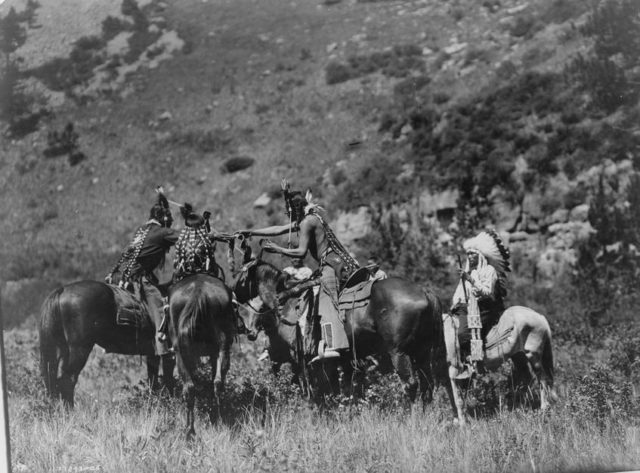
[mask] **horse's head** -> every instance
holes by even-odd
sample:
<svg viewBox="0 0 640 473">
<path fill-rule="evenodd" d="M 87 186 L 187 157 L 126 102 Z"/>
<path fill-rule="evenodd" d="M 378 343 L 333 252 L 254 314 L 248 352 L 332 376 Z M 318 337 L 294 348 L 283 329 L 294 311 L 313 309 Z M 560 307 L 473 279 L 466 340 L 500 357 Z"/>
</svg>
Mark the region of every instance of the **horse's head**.
<svg viewBox="0 0 640 473">
<path fill-rule="evenodd" d="M 261 330 L 268 332 L 278 324 L 278 292 L 282 291 L 289 276 L 278 269 L 270 263 L 257 259 L 253 259 L 244 265 L 238 278 L 234 290 L 237 301 L 250 307 L 250 315 L 247 322 L 248 338 L 253 341 L 257 338 L 257 333 Z"/>
<path fill-rule="evenodd" d="M 263 304 L 260 298 L 256 298 L 251 301 L 249 314 L 246 319 L 247 337 L 250 341 L 255 341 L 259 332 L 264 331 L 268 336 L 277 330 L 279 319 L 278 308 L 270 308 Z"/>
<path fill-rule="evenodd" d="M 254 258 L 244 264 L 237 279 L 234 287 L 234 291 L 236 298 L 239 303 L 245 304 L 250 300 L 258 296 L 258 283 L 256 273 L 257 266 L 260 262 Z"/>
</svg>

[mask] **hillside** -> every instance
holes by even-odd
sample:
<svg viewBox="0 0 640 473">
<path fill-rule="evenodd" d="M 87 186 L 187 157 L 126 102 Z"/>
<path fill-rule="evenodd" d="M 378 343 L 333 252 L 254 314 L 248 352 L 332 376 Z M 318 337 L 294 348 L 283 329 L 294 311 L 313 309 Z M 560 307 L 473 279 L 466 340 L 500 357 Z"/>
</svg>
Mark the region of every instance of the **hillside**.
<svg viewBox="0 0 640 473">
<path fill-rule="evenodd" d="M 640 326 L 637 321 L 640 274 L 640 3 L 635 0 L 327 0 L 314 2 L 270 0 L 6 0 L 0 4 L 0 185 L 0 294 L 6 352 L 14 471 L 94 470 L 107 471 L 587 471 L 637 469 L 640 461 L 638 390 L 640 386 Z M 469 429 L 454 427 L 444 388 L 428 408 L 407 407 L 398 378 L 368 372 L 369 386 L 362 399 L 331 398 L 328 410 L 309 404 L 285 374 L 275 379 L 267 364 L 256 361 L 265 340 L 252 343 L 239 336 L 233 349 L 221 424 L 208 424 L 209 378 L 203 366 L 198 392 L 195 442 L 184 440 L 182 402 L 146 389 L 142 358 L 104 353 L 96 347 L 79 379 L 74 412 L 46 400 L 38 367 L 39 349 L 35 323 L 41 301 L 54 286 L 81 278 L 102 279 L 155 202 L 154 188 L 162 183 L 170 199 L 212 211 L 214 227 L 227 232 L 286 221 L 279 186 L 284 176 L 298 188 L 311 188 L 339 236 L 363 263 L 372 252 L 380 257 L 387 272 L 433 287 L 448 309 L 463 239 L 485 227 L 496 227 L 512 251 L 508 304 L 526 305 L 546 315 L 551 326 L 557 400 L 549 414 L 535 410 L 536 396 L 508 376 L 509 362 L 499 372 L 481 376 L 467 393 L 472 421 Z M 225 248 L 218 248 L 219 262 L 226 264 Z"/>
<path fill-rule="evenodd" d="M 426 229 L 434 241 L 432 258 L 439 271 L 452 273 L 451 260 L 440 255 L 455 253 L 458 239 L 484 225 L 496 226 L 523 257 L 521 265 L 551 281 L 576 259 L 575 247 L 591 233 L 586 211 L 598 182 L 599 166 L 606 157 L 611 183 L 623 199 L 637 147 L 638 129 L 632 120 L 638 106 L 608 114 L 589 110 L 582 90 L 565 86 L 561 79 L 572 59 L 589 51 L 593 40 L 577 31 L 587 18 L 584 2 L 567 0 L 516 2 L 351 1 L 319 3 L 264 1 L 193 1 L 172 5 L 161 2 L 43 2 L 35 10 L 36 27 L 27 29 L 26 43 L 13 54 L 24 59 L 21 66 L 37 99 L 53 113 L 43 116 L 36 131 L 22 136 L 5 134 L 0 179 L 2 198 L 2 278 L 13 285 L 4 292 L 21 290 L 11 281 L 30 280 L 42 299 L 42 287 L 84 277 L 99 278 L 116 258 L 136 226 L 146 218 L 155 186 L 162 183 L 172 199 L 213 211 L 215 227 L 227 231 L 285 220 L 278 195 L 279 180 L 286 176 L 298 186 L 311 187 L 336 223 L 339 233 L 361 257 L 379 249 L 381 237 L 402 240 L 406 235 L 382 235 L 380 214 L 400 216 L 400 226 Z M 46 156 L 49 133 L 62 130 L 67 122 L 74 122 L 82 160 Z M 383 256 L 393 271 L 425 279 L 418 268 L 399 265 L 403 249 Z M 574 152 L 593 130 L 592 142 L 623 143 L 605 148 L 593 145 L 587 158 Z M 255 164 L 238 172 L 225 171 L 229 159 L 251 157 Z M 14 0 L 0 6 L 2 16 L 14 5 L 19 11 L 25 3 Z M 275 199 L 261 208 L 252 204 L 264 193 Z M 407 220 L 407 204 L 421 207 L 414 221 Z M 119 19 L 105 29 L 103 21 L 109 16 Z M 609 132 L 617 127 L 626 130 L 621 138 Z M 452 284 L 443 273 L 439 288 Z M 67 75 L 72 64 L 77 75 Z"/>
</svg>

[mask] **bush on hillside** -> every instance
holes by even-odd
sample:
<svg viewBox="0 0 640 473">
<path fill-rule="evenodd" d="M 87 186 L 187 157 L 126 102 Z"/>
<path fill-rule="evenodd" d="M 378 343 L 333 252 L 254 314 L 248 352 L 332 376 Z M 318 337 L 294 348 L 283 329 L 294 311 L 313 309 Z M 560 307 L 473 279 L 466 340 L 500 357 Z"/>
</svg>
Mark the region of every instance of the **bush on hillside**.
<svg viewBox="0 0 640 473">
<path fill-rule="evenodd" d="M 421 284 L 426 283 L 432 287 L 440 294 L 448 294 L 452 281 L 452 275 L 443 247 L 437 243 L 435 229 L 424 220 L 423 216 L 419 214 L 418 204 L 415 199 L 406 204 L 396 207 L 373 206 L 372 232 L 360 242 L 370 253 L 375 255 L 383 262 L 382 266 L 387 272 Z"/>
<path fill-rule="evenodd" d="M 132 25 L 125 21 L 120 18 L 111 16 L 107 16 L 102 23 L 102 37 L 105 42 L 107 42 L 114 38 L 119 34 L 124 31 L 128 31 Z"/>
<path fill-rule="evenodd" d="M 232 173 L 240 171 L 252 166 L 255 162 L 255 159 L 248 156 L 236 156 L 226 160 L 223 164 L 221 168 L 224 173 Z"/>
<path fill-rule="evenodd" d="M 626 200 L 629 205 L 618 203 L 615 194 L 605 191 L 604 175 L 601 176 L 598 190 L 591 200 L 588 218 L 595 231 L 589 239 L 578 248 L 575 284 L 585 300 L 589 302 L 587 316 L 591 326 L 597 326 L 606 323 L 640 302 L 638 300 L 637 288 L 640 283 L 640 233 L 637 228 L 640 221 L 640 176 L 634 174 L 626 191 Z"/>
<path fill-rule="evenodd" d="M 633 399 L 631 383 L 627 382 L 621 382 L 613 378 L 608 367 L 598 366 L 591 369 L 590 373 L 580 378 L 576 388 L 569 398 L 569 408 L 577 419 L 587 422 L 595 422 L 603 428 L 607 427 L 610 422 L 626 421 L 638 415 L 638 409 Z"/>
<path fill-rule="evenodd" d="M 92 77 L 94 68 L 101 64 L 105 61 L 106 56 L 103 49 L 104 43 L 101 37 L 93 36 L 86 36 L 77 40 L 68 58 L 56 58 L 45 63 L 37 68 L 30 70 L 30 74 L 36 77 L 44 82 L 46 86 L 52 90 L 70 93 L 74 87 L 83 83 Z"/>
<path fill-rule="evenodd" d="M 637 53 L 640 48 L 640 3 L 634 0 L 606 0 L 595 6 L 585 24 L 580 29 L 582 34 L 594 40 L 593 55 L 578 55 L 566 70 L 580 81 L 582 88 L 591 94 L 594 105 L 608 113 L 613 112 L 621 106 L 634 104 L 640 93 L 640 84 L 634 79 L 629 79 L 630 71 L 640 64 L 640 59 Z"/>
<path fill-rule="evenodd" d="M 345 64 L 334 60 L 329 63 L 325 70 L 326 83 L 331 85 L 378 72 L 390 77 L 402 78 L 425 70 L 425 64 L 422 58 L 422 51 L 420 47 L 414 44 L 395 45 L 389 50 L 374 52 L 370 54 L 350 56 Z"/>
<path fill-rule="evenodd" d="M 41 117 L 46 114 L 46 110 L 36 110 L 36 99 L 26 92 L 24 86 L 21 81 L 24 77 L 19 65 L 19 59 L 15 54 L 18 48 L 24 44 L 27 38 L 27 27 L 34 27 L 35 11 L 40 5 L 34 0 L 28 0 L 24 10 L 17 12 L 13 6 L 9 10 L 7 15 L 0 19 L 0 50 L 4 55 L 4 67 L 0 74 L 0 119 L 9 123 L 9 134 L 15 137 L 21 137 L 36 130 Z"/>
<path fill-rule="evenodd" d="M 614 370 L 621 374 L 624 378 L 633 383 L 640 383 L 640 330 L 636 327 L 632 330 L 625 326 L 622 326 L 620 332 L 622 332 L 615 344 L 609 362 L 609 366 Z"/>
</svg>

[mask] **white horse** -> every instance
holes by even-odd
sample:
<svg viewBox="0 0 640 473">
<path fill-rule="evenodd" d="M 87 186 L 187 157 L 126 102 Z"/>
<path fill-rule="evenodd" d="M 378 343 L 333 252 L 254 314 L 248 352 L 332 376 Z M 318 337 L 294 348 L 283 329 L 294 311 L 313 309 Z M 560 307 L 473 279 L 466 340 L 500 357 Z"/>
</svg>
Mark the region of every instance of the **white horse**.
<svg viewBox="0 0 640 473">
<path fill-rule="evenodd" d="M 483 365 L 487 370 L 496 371 L 508 358 L 513 361 L 514 371 L 529 378 L 533 382 L 537 381 L 540 388 L 541 410 L 547 410 L 550 406 L 550 401 L 556 398 L 553 388 L 553 357 L 551 345 L 551 331 L 547 319 L 542 315 L 526 307 L 520 306 L 513 306 L 504 311 L 498 322 L 488 333 L 486 339 Z M 449 370 L 449 375 L 458 422 L 463 425 L 466 421 L 465 406 L 460 390 L 460 380 L 456 379 L 461 370 L 459 353 L 460 349 L 457 336 L 459 323 L 458 316 L 443 313 L 444 332 Z"/>
</svg>

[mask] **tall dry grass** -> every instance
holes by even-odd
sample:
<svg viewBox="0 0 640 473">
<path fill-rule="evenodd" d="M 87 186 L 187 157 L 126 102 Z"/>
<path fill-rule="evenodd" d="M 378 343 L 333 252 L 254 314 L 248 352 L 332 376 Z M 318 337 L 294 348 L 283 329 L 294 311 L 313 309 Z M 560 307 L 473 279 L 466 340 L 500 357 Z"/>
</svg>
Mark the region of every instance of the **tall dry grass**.
<svg viewBox="0 0 640 473">
<path fill-rule="evenodd" d="M 46 399 L 37 374 L 36 337 L 31 330 L 12 330 L 5 334 L 9 352 L 10 408 L 12 456 L 15 471 L 42 472 L 60 471 L 149 472 L 271 471 L 396 472 L 596 471 L 640 468 L 640 423 L 633 406 L 620 410 L 613 404 L 596 419 L 589 410 L 588 400 L 607 392 L 590 383 L 591 395 L 577 379 L 560 380 L 563 396 L 550 413 L 544 414 L 526 407 L 513 410 L 500 408 L 493 414 L 475 419 L 464 429 L 451 422 L 451 413 L 443 388 L 438 391 L 435 402 L 424 411 L 418 406 L 406 406 L 401 400 L 397 382 L 392 379 L 377 389 L 377 402 L 343 403 L 322 411 L 306 403 L 285 381 L 274 382 L 265 366 L 256 366 L 252 345 L 244 344 L 234 352 L 223 414 L 224 422 L 211 426 L 207 416 L 206 390 L 201 390 L 197 404 L 196 440 L 188 443 L 184 434 L 184 407 L 179 399 L 149 393 L 143 386 L 144 367 L 138 358 L 94 353 L 83 371 L 76 395 L 76 408 L 70 412 Z"/>
</svg>

